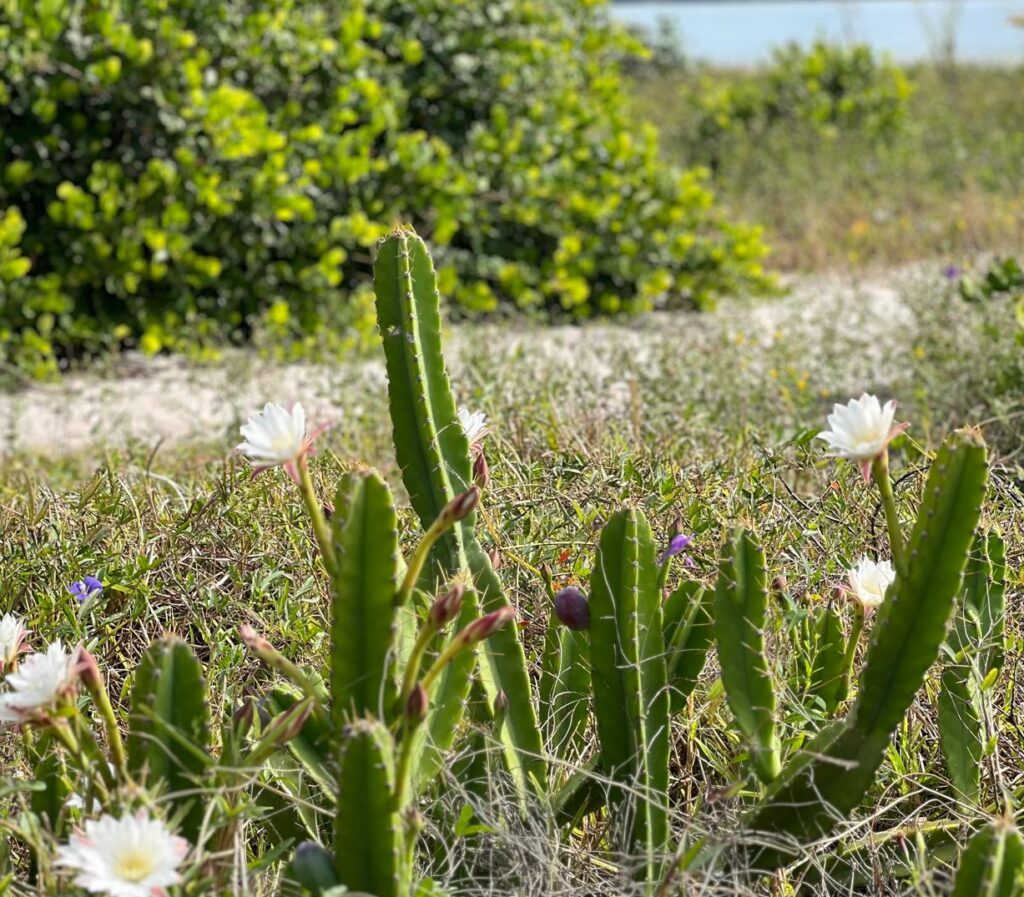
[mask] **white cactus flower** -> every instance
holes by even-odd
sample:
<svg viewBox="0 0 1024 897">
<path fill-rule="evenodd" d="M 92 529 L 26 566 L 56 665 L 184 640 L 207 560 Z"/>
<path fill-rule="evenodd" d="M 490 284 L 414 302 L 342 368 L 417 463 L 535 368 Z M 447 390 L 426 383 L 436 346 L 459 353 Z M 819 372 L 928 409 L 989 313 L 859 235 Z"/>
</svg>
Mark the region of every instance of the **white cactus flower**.
<svg viewBox="0 0 1024 897">
<path fill-rule="evenodd" d="M 312 445 L 314 440 L 326 426 L 321 426 L 308 433 L 305 413 L 301 404 L 295 403 L 289 411 L 276 403 L 267 403 L 262 411 L 251 415 L 246 424 L 241 426 L 240 432 L 244 440 L 236 449 L 255 463 L 255 474 L 277 466 L 282 466 L 293 480 L 299 481 L 298 463 L 301 458 L 313 451 Z"/>
<path fill-rule="evenodd" d="M 471 446 L 478 446 L 490 432 L 487 423 L 487 418 L 484 412 L 472 412 L 464 406 L 459 406 L 458 411 L 459 421 Z"/>
<path fill-rule="evenodd" d="M 25 644 L 29 632 L 24 625 L 23 620 L 7 612 L 0 620 L 0 675 L 12 668 L 18 659 L 19 655 L 31 649 Z"/>
<path fill-rule="evenodd" d="M 817 437 L 828 442 L 836 456 L 858 461 L 865 481 L 869 479 L 872 462 L 884 453 L 890 441 L 910 425 L 906 423 L 894 424 L 895 402 L 890 400 L 883 407 L 876 396 L 865 393 L 858 399 L 851 399 L 845 406 L 837 404 L 827 419 L 830 429 L 820 432 Z"/>
<path fill-rule="evenodd" d="M 47 647 L 47 651 L 30 654 L 5 680 L 10 689 L 0 694 L 0 724 L 19 724 L 30 721 L 39 714 L 52 708 L 65 697 L 73 693 L 77 685 L 79 672 L 79 647 L 67 652 L 59 639 Z"/>
<path fill-rule="evenodd" d="M 881 605 L 888 589 L 895 579 L 895 571 L 891 563 L 886 560 L 876 562 L 865 556 L 859 559 L 855 566 L 847 572 L 851 596 L 868 612 Z"/>
<path fill-rule="evenodd" d="M 58 848 L 56 865 L 76 871 L 74 884 L 91 892 L 116 897 L 166 897 L 166 888 L 180 883 L 181 876 L 178 870 L 189 850 L 188 841 L 172 833 L 161 820 L 151 818 L 142 810 L 133 816 L 127 814 L 119 819 L 109 815 L 85 822 L 84 827 L 70 837 L 69 843 Z"/>
</svg>

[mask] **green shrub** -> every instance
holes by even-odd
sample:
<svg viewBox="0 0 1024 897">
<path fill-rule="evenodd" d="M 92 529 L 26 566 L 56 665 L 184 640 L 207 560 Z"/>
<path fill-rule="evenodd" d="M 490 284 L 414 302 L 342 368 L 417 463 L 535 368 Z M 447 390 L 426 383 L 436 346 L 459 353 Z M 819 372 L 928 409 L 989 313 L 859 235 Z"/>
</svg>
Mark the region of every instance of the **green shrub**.
<svg viewBox="0 0 1024 897">
<path fill-rule="evenodd" d="M 716 293 L 765 284 L 759 231 L 723 220 L 699 171 L 675 171 L 658 162 L 655 132 L 630 118 L 617 63 L 636 46 L 607 23 L 595 0 L 414 0 L 357 2 L 224 0 L 0 0 L 0 214 L 5 214 L 0 266 L 0 356 L 40 375 L 55 371 L 58 361 L 112 346 L 135 345 L 148 352 L 242 342 L 264 333 L 302 350 L 318 339 L 342 340 L 367 317 L 371 247 L 395 220 L 412 221 L 437 249 L 443 291 L 467 311 L 491 311 L 505 305 L 589 316 L 673 304 L 704 306 Z"/>
<path fill-rule="evenodd" d="M 887 60 L 879 60 L 869 47 L 860 45 L 847 48 L 818 42 L 806 50 L 795 44 L 777 50 L 768 71 L 723 83 L 704 77 L 685 87 L 683 101 L 689 112 L 685 117 L 684 140 L 696 159 L 712 164 L 718 161 L 724 142 L 735 139 L 748 140 L 779 128 L 804 130 L 817 138 L 834 139 L 842 133 L 855 131 L 862 137 L 884 143 L 897 134 L 904 123 L 911 87 L 902 70 Z"/>
</svg>

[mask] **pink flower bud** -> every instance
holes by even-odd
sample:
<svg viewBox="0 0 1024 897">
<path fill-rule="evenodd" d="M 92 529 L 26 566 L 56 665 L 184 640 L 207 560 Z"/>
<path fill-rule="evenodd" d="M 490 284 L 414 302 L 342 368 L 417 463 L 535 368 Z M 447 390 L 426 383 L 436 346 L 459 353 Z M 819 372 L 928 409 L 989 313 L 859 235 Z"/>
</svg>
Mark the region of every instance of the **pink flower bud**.
<svg viewBox="0 0 1024 897">
<path fill-rule="evenodd" d="M 447 593 L 436 599 L 429 612 L 430 623 L 438 629 L 446 625 L 457 617 L 462 606 L 465 588 L 461 583 L 456 583 Z"/>
<path fill-rule="evenodd" d="M 460 639 L 464 645 L 470 645 L 488 638 L 505 625 L 516 618 L 516 610 L 510 606 L 505 606 L 473 621 L 464 628 L 460 635 Z"/>
<path fill-rule="evenodd" d="M 444 515 L 453 522 L 462 520 L 474 511 L 479 503 L 481 492 L 480 488 L 475 485 L 468 490 L 455 497 L 445 508 Z"/>
<path fill-rule="evenodd" d="M 473 466 L 473 476 L 475 484 L 482 490 L 485 488 L 489 480 L 489 468 L 484 454 L 481 448 L 475 459 Z"/>
</svg>

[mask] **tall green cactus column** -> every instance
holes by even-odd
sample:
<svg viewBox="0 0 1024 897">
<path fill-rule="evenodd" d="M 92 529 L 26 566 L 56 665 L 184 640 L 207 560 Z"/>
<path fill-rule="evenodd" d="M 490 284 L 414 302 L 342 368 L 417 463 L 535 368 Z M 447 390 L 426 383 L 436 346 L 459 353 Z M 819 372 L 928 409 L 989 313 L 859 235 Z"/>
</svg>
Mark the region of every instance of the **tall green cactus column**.
<svg viewBox="0 0 1024 897">
<path fill-rule="evenodd" d="M 374 269 L 377 315 L 386 358 L 390 406 L 397 457 L 412 505 L 427 529 L 456 495 L 473 485 L 469 443 L 459 422 L 442 353 L 439 299 L 432 261 L 423 241 L 410 229 L 398 228 L 380 243 Z M 543 788 L 546 776 L 540 732 L 533 704 L 524 650 L 514 627 L 505 627 L 478 649 L 480 675 L 490 704 L 503 692 L 508 707 L 501 734 L 509 767 L 525 790 L 529 781 Z M 499 580 L 475 534 L 475 517 L 473 513 L 440 540 L 433 553 L 434 565 L 425 574 L 432 579 L 470 571 L 476 590 L 467 590 L 460 624 L 508 605 Z M 421 777 L 432 775 L 438 767 L 441 753 L 450 746 L 468 698 L 474 655 L 466 651 L 448 666 L 432 700 L 447 711 L 433 714 Z"/>
<path fill-rule="evenodd" d="M 594 709 L 601 749 L 601 770 L 617 783 L 608 800 L 619 826 L 623 849 L 628 852 L 640 845 L 646 854 L 643 879 L 654 884 L 659 878 L 659 857 L 664 854 L 668 838 L 667 796 L 669 773 L 669 697 L 660 593 L 655 549 L 649 524 L 642 513 L 633 509 L 617 512 L 605 526 L 591 577 L 590 640 Z"/>
</svg>

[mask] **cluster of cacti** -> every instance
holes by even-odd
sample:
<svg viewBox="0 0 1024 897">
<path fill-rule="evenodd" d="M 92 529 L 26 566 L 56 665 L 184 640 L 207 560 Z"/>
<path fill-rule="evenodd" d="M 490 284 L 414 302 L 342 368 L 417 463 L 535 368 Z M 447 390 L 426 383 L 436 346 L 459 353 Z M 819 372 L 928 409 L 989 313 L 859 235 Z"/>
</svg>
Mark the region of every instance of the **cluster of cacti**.
<svg viewBox="0 0 1024 897">
<path fill-rule="evenodd" d="M 594 817 L 604 818 L 600 843 L 647 894 L 665 894 L 678 873 L 708 874 L 728 862 L 760 875 L 796 859 L 862 803 L 897 729 L 941 653 L 938 705 L 940 744 L 953 800 L 993 815 L 1001 784 L 984 766 L 996 750 L 991 691 L 1003 662 L 1005 549 L 998 533 L 977 531 L 987 484 L 986 448 L 976 431 L 958 431 L 947 439 L 932 463 L 911 534 L 904 538 L 889 479 L 886 435 L 876 456 L 860 460 L 879 488 L 895 570 L 858 604 L 847 632 L 840 590 L 802 618 L 795 640 L 805 732 L 778 711 L 785 698 L 772 657 L 771 602 L 787 596 L 782 576 L 769 586 L 769 564 L 753 531 L 738 527 L 722 544 L 714 589 L 684 577 L 670 587 L 671 557 L 688 541 L 678 533 L 660 558 L 649 521 L 637 508 L 618 509 L 603 523 L 586 593 L 541 569 L 552 612 L 533 681 L 527 655 L 494 564 L 476 535 L 476 518 L 488 475 L 481 442 L 457 411 L 441 351 L 441 320 L 431 258 L 416 234 L 400 228 L 381 242 L 374 271 L 397 461 L 423 534 L 407 558 L 400 552 L 399 519 L 390 488 L 375 470 L 352 470 L 341 477 L 328 521 L 305 460 L 313 444 L 303 421 L 274 406 L 274 425 L 292 436 L 290 453 L 261 461 L 288 469 L 304 498 L 330 595 L 330 651 L 326 675 L 301 668 L 248 626 L 240 628 L 244 644 L 281 680 L 225 718 L 218 739 L 202 669 L 190 647 L 174 638 L 152 644 L 134 674 L 126 742 L 95 664 L 81 675 L 104 722 L 110 762 L 76 710 L 29 742 L 37 779 L 47 786 L 32 795 L 32 808 L 58 835 L 68 786 L 65 757 L 90 775 L 86 804 L 122 805 L 125 792 L 158 798 L 188 843 L 229 847 L 239 802 L 262 808 L 261 826 L 289 856 L 289 881 L 317 895 L 355 893 L 386 897 L 441 893 L 416 870 L 424 799 L 444 791 L 443 767 L 470 789 L 511 791 L 510 814 L 546 811 L 553 838 L 571 838 Z M 712 645 L 733 738 L 743 747 L 745 810 L 738 852 L 713 838 L 690 844 L 672 829 L 673 724 L 685 719 Z M 1024 843 L 1008 815 L 982 825 L 964 851 L 953 895 L 1020 896 L 1024 891 Z M 261 451 L 260 431 L 249 425 L 246 445 Z M 864 629 L 870 633 L 858 675 L 854 673 Z"/>
</svg>

